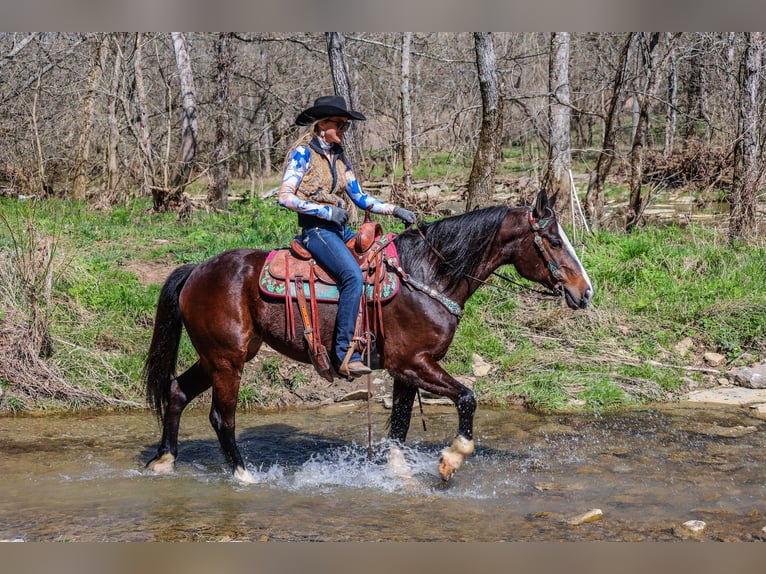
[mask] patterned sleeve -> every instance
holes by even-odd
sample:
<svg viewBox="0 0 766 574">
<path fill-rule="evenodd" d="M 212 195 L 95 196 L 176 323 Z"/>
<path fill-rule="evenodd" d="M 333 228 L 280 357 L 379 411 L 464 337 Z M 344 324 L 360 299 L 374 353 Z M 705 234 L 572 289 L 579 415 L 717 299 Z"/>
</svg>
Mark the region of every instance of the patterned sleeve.
<svg viewBox="0 0 766 574">
<path fill-rule="evenodd" d="M 300 199 L 295 192 L 299 185 L 309 166 L 310 154 L 309 149 L 302 145 L 293 149 L 289 155 L 279 192 L 278 200 L 280 205 L 296 212 L 319 217 L 325 219 L 329 219 L 331 215 L 330 207 L 310 201 Z"/>
<path fill-rule="evenodd" d="M 346 192 L 355 205 L 364 210 L 371 208 L 372 213 L 384 215 L 391 215 L 396 208 L 396 205 L 383 202 L 365 193 L 362 189 L 348 161 L 344 155 L 343 160 L 345 165 L 347 185 Z"/>
</svg>

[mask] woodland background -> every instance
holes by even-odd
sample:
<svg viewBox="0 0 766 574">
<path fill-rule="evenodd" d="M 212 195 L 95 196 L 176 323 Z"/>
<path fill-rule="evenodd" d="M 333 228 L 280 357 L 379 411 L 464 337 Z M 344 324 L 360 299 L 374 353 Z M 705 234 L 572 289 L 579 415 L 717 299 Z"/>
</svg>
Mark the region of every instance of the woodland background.
<svg viewBox="0 0 766 574">
<path fill-rule="evenodd" d="M 295 232 L 295 218 L 275 202 L 285 154 L 300 132 L 293 120 L 320 95 L 338 93 L 369 118 L 347 131 L 345 146 L 364 188 L 383 199 L 393 198 L 425 220 L 500 202 L 527 204 L 542 186 L 558 195 L 557 210 L 596 287 L 592 309 L 578 314 L 510 289 L 481 289 L 469 303 L 444 368 L 472 383 L 480 401 L 504 404 L 517 401 L 540 408 L 601 408 L 647 400 L 671 400 L 688 389 L 720 385 L 733 367 L 755 365 L 766 358 L 766 246 L 763 229 L 764 55 L 762 33 L 134 33 L 38 33 L 0 33 L 0 412 L 143 404 L 142 374 L 161 283 L 172 269 L 233 247 L 271 248 L 286 244 Z M 336 389 L 290 361 L 265 354 L 254 359 L 239 388 L 241 404 L 267 406 L 330 400 Z M 662 226 L 651 210 L 667 198 L 685 207 Z M 192 345 L 183 340 L 178 370 L 197 360 Z"/>
<path fill-rule="evenodd" d="M 231 179 L 251 180 L 251 189 L 262 189 L 264 179 L 279 173 L 286 150 L 298 134 L 292 121 L 321 94 L 338 93 L 370 119 L 354 126 L 347 136 L 347 149 L 363 182 L 375 176 L 391 180 L 398 194 L 412 193 L 414 161 L 444 153 L 452 164 L 471 167 L 463 196 L 467 210 L 491 202 L 498 161 L 503 162 L 503 150 L 515 146 L 535 162 L 534 187 L 545 185 L 569 201 L 571 161 L 583 162 L 588 191 L 582 198 L 583 215 L 593 228 L 614 223 L 629 230 L 643 222 L 643 211 L 658 189 L 687 185 L 719 190 L 730 206 L 730 237 L 758 236 L 757 205 L 763 177 L 763 50 L 761 33 L 628 33 L 1 33 L 0 42 L 0 194 L 66 197 L 114 205 L 133 195 L 152 195 L 155 210 L 190 209 L 185 191 L 191 183 L 204 183 L 209 204 L 226 209 Z M 609 221 L 604 215 L 604 182 L 616 173 L 625 181 L 626 192 L 619 222 Z M 566 203 L 558 208 L 567 217 Z"/>
</svg>

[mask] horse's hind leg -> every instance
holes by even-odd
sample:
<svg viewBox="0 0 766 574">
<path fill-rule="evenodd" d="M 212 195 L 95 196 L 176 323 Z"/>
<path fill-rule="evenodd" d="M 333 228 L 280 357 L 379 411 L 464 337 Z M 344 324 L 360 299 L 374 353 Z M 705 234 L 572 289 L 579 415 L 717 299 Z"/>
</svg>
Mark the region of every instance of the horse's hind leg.
<svg viewBox="0 0 766 574">
<path fill-rule="evenodd" d="M 178 433 L 181 415 L 184 409 L 192 400 L 211 386 L 212 381 L 197 362 L 186 371 L 171 382 L 169 395 L 163 418 L 163 430 L 161 442 L 158 448 L 157 455 L 147 464 L 147 468 L 158 474 L 165 474 L 173 471 L 178 448 Z"/>
<path fill-rule="evenodd" d="M 237 445 L 235 435 L 236 427 L 235 420 L 241 374 L 241 369 L 237 370 L 225 369 L 214 373 L 213 398 L 210 414 L 210 421 L 217 435 L 221 447 L 227 459 L 231 464 L 234 476 L 237 480 L 243 483 L 252 483 L 256 482 L 251 473 L 246 469 L 244 461 Z"/>
</svg>

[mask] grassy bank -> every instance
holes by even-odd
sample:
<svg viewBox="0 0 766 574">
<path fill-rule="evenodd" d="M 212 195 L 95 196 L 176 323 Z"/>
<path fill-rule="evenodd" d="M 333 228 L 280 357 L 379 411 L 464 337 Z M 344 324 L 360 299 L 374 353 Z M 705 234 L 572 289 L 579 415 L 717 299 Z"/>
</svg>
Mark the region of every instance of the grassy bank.
<svg viewBox="0 0 766 574">
<path fill-rule="evenodd" d="M 693 226 L 648 227 L 631 234 L 604 232 L 585 238 L 581 257 L 597 290 L 590 310 L 575 313 L 550 300 L 501 284 L 482 288 L 467 306 L 466 314 L 444 365 L 455 375 L 472 379 L 480 402 L 501 404 L 521 400 L 541 409 L 576 408 L 602 409 L 617 405 L 672 399 L 689 386 L 714 384 L 728 366 L 766 359 L 766 250 L 762 245 L 730 246 L 718 230 Z M 144 406 L 140 379 L 161 281 L 175 265 L 203 260 L 227 248 L 245 246 L 268 248 L 285 245 L 296 231 L 294 217 L 270 200 L 249 199 L 235 203 L 228 213 L 197 211 L 183 221 L 174 214 L 152 214 L 145 199 L 107 210 L 96 210 L 84 204 L 55 200 L 29 203 L 0 198 L 0 319 L 0 358 L 5 366 L 0 373 L 0 410 L 57 409 L 96 405 L 119 407 Z M 303 384 L 306 374 L 282 368 L 288 359 L 272 357 L 248 368 L 240 395 L 245 405 L 267 405 L 277 391 Z M 724 354 L 727 364 L 715 370 L 701 360 L 705 351 Z M 180 360 L 182 369 L 195 359 L 190 344 L 184 339 Z M 489 373 L 476 376 L 475 361 L 488 363 Z M 402 225 L 382 218 L 385 228 L 398 231 Z"/>
</svg>

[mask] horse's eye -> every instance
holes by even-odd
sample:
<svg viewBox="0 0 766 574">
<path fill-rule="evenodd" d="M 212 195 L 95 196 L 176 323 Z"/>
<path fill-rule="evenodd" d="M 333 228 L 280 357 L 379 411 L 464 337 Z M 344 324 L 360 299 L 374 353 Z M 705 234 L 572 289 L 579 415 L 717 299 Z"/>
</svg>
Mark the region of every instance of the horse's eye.
<svg viewBox="0 0 766 574">
<path fill-rule="evenodd" d="M 557 249 L 561 247 L 562 245 L 561 241 L 557 238 L 554 238 L 550 240 L 550 243 L 552 247 Z"/>
</svg>

